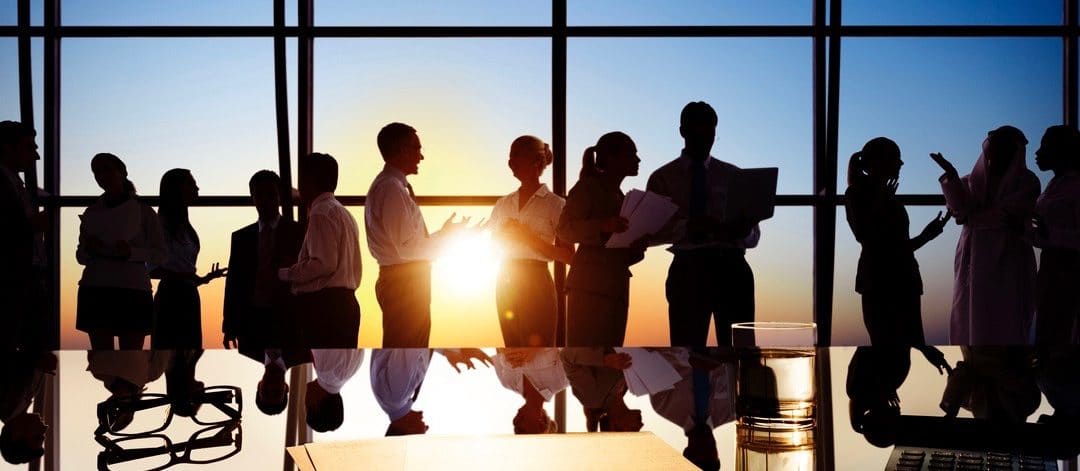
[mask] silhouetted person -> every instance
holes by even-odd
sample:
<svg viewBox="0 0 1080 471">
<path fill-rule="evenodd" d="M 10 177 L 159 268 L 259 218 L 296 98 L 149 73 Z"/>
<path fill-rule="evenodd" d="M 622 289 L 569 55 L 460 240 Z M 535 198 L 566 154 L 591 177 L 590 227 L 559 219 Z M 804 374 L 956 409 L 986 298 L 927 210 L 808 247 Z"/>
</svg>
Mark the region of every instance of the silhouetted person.
<svg viewBox="0 0 1080 471">
<path fill-rule="evenodd" d="M 47 226 L 47 220 L 44 213 L 39 213 L 32 203 L 30 194 L 19 174 L 33 169 L 39 157 L 35 140 L 36 132 L 28 125 L 11 121 L 2 121 L 0 125 L 0 223 L 4 228 L 0 233 L 0 301 L 3 307 L 0 317 L 0 350 L 11 351 L 18 347 L 34 349 L 57 342 L 49 339 L 39 338 L 45 335 L 40 326 L 44 325 L 39 283 L 35 276 L 35 264 L 37 239 Z"/>
<path fill-rule="evenodd" d="M 660 349 L 660 352 L 682 377 L 671 389 L 650 394 L 650 402 L 657 413 L 683 430 L 687 438 L 687 445 L 682 455 L 703 470 L 719 470 L 721 466 L 713 430 L 736 419 L 735 394 L 736 366 L 733 353 L 716 350 L 693 352 L 685 348 Z"/>
<path fill-rule="evenodd" d="M 57 357 L 52 352 L 4 352 L 0 357 L 0 418 L 3 424 L 0 434 L 0 454 L 6 462 L 13 464 L 23 464 L 43 456 L 45 436 L 48 427 L 39 414 L 29 412 L 29 408 L 35 397 L 44 388 L 46 375 L 55 375 L 57 364 Z"/>
<path fill-rule="evenodd" d="M 1080 420 L 1080 345 L 1060 345 L 1044 349 L 1039 353 L 1036 369 L 1037 386 L 1046 398 L 1047 402 L 1054 410 L 1053 415 L 1044 415 L 1039 418 L 1040 423 L 1056 423 L 1071 428 Z"/>
<path fill-rule="evenodd" d="M 901 415 L 901 405 L 897 391 L 906 379 L 911 367 L 910 347 L 893 344 L 881 346 L 858 347 L 849 363 L 846 384 L 846 391 L 849 398 L 849 415 L 852 429 L 864 435 L 868 442 L 879 447 L 886 447 L 896 444 L 898 420 Z M 947 371 L 952 374 L 953 370 L 943 359 L 943 354 L 934 347 L 925 347 L 924 355 L 941 373 Z"/>
<path fill-rule="evenodd" d="M 1042 249 L 1037 280 L 1036 343 L 1041 346 L 1080 343 L 1077 334 L 1080 330 L 1080 258 L 1080 133 L 1073 127 L 1059 125 L 1049 127 L 1043 136 L 1035 160 L 1040 170 L 1053 172 L 1054 176 L 1038 199 L 1035 208 L 1034 245 Z"/>
<path fill-rule="evenodd" d="M 275 172 L 262 170 L 255 173 L 249 181 L 249 190 L 258 215 L 257 221 L 232 233 L 229 261 L 229 273 L 225 285 L 222 327 L 224 348 L 239 348 L 241 353 L 263 363 L 265 348 L 299 347 L 300 341 L 296 334 L 302 327 L 296 315 L 294 301 L 289 284 L 278 279 L 276 271 L 294 264 L 303 238 L 303 229 L 289 218 L 282 218 L 280 211 L 282 182 Z"/>
<path fill-rule="evenodd" d="M 939 154 L 930 155 L 945 172 L 940 180 L 948 209 L 963 227 L 957 246 L 954 265 L 955 277 L 949 342 L 961 345 L 1013 345 L 1029 343 L 1032 319 L 1034 315 L 1035 261 L 1031 244 L 1026 234 L 1040 190 L 1040 184 L 1036 176 L 1026 168 L 1026 139 L 1021 131 L 1011 126 L 1004 126 L 989 132 L 983 143 L 983 151 L 970 174 L 961 178 L 952 164 Z"/>
<path fill-rule="evenodd" d="M 340 391 L 361 365 L 364 355 L 364 350 L 351 349 L 315 349 L 311 351 L 316 379 L 307 383 L 305 399 L 306 421 L 309 427 L 318 432 L 323 433 L 337 429 L 343 423 L 344 409 Z"/>
<path fill-rule="evenodd" d="M 197 273 L 197 258 L 201 247 L 198 235 L 189 220 L 188 209 L 198 196 L 198 187 L 190 172 L 185 169 L 171 169 L 162 176 L 159 193 L 160 199 L 158 214 L 164 234 L 167 257 L 165 263 L 152 267 L 150 277 L 160 279 L 154 299 L 154 322 L 151 343 L 153 349 L 198 349 L 202 347 L 201 319 L 201 304 L 198 287 L 225 275 L 227 269 L 219 269 L 216 262 L 208 274 L 200 277 Z"/>
<path fill-rule="evenodd" d="M 670 197 L 679 207 L 673 224 L 650 242 L 655 243 L 672 242 L 670 250 L 674 255 L 666 283 L 671 346 L 703 346 L 707 343 L 710 320 L 714 320 L 718 345 L 731 345 L 730 324 L 754 320 L 754 280 L 752 271 L 745 259 L 746 249 L 756 247 L 761 236 L 756 221 L 725 219 L 723 214 L 729 186 L 739 168 L 711 156 L 718 118 L 714 109 L 705 102 L 691 102 L 684 107 L 680 116 L 680 134 L 684 140 L 684 147 L 680 156 L 656 170 L 649 178 L 647 190 Z"/>
<path fill-rule="evenodd" d="M 562 197 L 552 193 L 539 179 L 546 167 L 552 163 L 553 155 L 548 145 L 535 136 L 521 136 L 512 142 L 508 164 L 514 176 L 521 184 L 518 190 L 499 199 L 492 210 L 488 225 L 494 228 L 495 235 L 506 244 L 506 257 L 503 261 L 498 275 L 496 289 L 496 306 L 504 343 L 508 347 L 546 347 L 555 345 L 557 318 L 557 297 L 548 262 L 554 260 L 569 264 L 574 250 L 556 244 L 555 231 L 565 202 Z"/>
<path fill-rule="evenodd" d="M 338 181 L 338 163 L 328 154 L 313 153 L 301 160 L 300 196 L 309 205 L 307 226 L 297 262 L 290 267 L 279 269 L 279 279 L 290 283 L 298 308 L 298 313 L 303 319 L 301 329 L 304 346 L 312 348 L 357 348 L 361 313 L 355 294 L 361 279 L 361 264 L 358 225 L 349 211 L 334 196 Z"/>
<path fill-rule="evenodd" d="M 959 362 L 949 377 L 947 386 L 940 405 L 947 417 L 955 417 L 961 407 L 970 411 L 975 418 L 1001 422 L 1023 423 L 1041 404 L 1041 394 L 1038 388 L 1033 363 L 1033 351 L 1027 346 L 961 346 L 964 361 Z"/>
<path fill-rule="evenodd" d="M 624 340 L 629 306 L 630 267 L 644 258 L 644 244 L 638 240 L 629 248 L 608 248 L 604 246 L 612 234 L 627 231 L 628 220 L 619 215 L 625 194 L 619 188 L 625 177 L 637 175 L 640 161 L 636 146 L 630 137 L 620 132 L 610 132 L 600 137 L 596 145 L 585 149 L 580 179 L 569 192 L 556 232 L 559 239 L 578 244 L 566 280 L 567 300 L 567 346 L 621 346 Z"/>
<path fill-rule="evenodd" d="M 264 366 L 264 372 L 257 385 L 256 404 L 260 411 L 267 415 L 278 415 L 286 409 L 288 404 L 289 387 L 285 378 L 285 374 L 288 369 L 298 365 L 312 362 L 312 351 L 307 349 L 266 349 L 263 358 L 258 359 Z"/>
<path fill-rule="evenodd" d="M 600 431 L 604 432 L 611 431 L 615 432 L 640 431 L 643 425 L 640 410 L 627 408 L 623 398 L 627 391 L 624 370 L 633 365 L 630 355 L 626 353 L 616 353 L 612 348 L 594 347 L 569 347 L 563 349 L 560 354 L 566 374 L 574 395 L 583 406 L 586 422 L 586 430 L 590 432 Z"/>
<path fill-rule="evenodd" d="M 113 350 L 115 336 L 118 340 L 120 349 L 143 349 L 145 336 L 151 333 L 154 317 L 154 304 L 150 279 L 145 264 L 162 264 L 167 256 L 163 234 L 158 216 L 153 208 L 137 199 L 134 185 L 127 177 L 126 165 L 113 154 L 99 153 L 91 161 L 91 167 L 96 181 L 104 193 L 80 215 L 80 231 L 76 257 L 79 263 L 85 266 L 79 284 L 76 320 L 76 328 L 88 334 L 92 350 Z"/>
<path fill-rule="evenodd" d="M 905 208 L 895 195 L 902 161 L 899 148 L 890 138 L 878 137 L 867 142 L 862 149 L 851 156 L 848 167 L 848 187 L 845 193 L 847 221 L 856 239 L 862 246 L 858 267 L 855 290 L 862 295 L 863 317 L 872 345 L 916 346 L 925 344 L 921 313 L 922 280 L 914 252 L 941 233 L 950 215 L 941 215 L 929 222 L 918 236 L 911 238 L 909 234 L 909 218 Z"/>
<path fill-rule="evenodd" d="M 526 401 L 518 410 L 513 420 L 514 434 L 531 434 L 556 433 L 558 426 L 557 422 L 547 415 L 544 404 L 569 386 L 567 378 L 561 361 L 559 348 L 507 348 L 500 350 L 492 360 L 492 365 L 502 386 L 520 395 Z"/>
<path fill-rule="evenodd" d="M 427 433 L 428 427 L 424 421 L 422 411 L 413 410 L 413 405 L 417 399 L 428 369 L 433 352 L 437 351 L 444 355 L 453 368 L 460 373 L 458 363 L 463 363 L 469 370 L 474 368 L 473 360 L 477 360 L 482 364 L 490 364 L 490 358 L 480 350 L 475 348 L 459 349 L 440 349 L 434 350 L 414 348 L 373 349 L 370 370 L 370 382 L 374 396 L 381 409 L 387 414 L 390 421 L 385 436 L 395 436 Z"/>
<path fill-rule="evenodd" d="M 159 350 L 125 350 L 115 351 L 100 349 L 87 352 L 87 369 L 93 377 L 99 380 L 110 394 L 109 399 L 131 398 L 142 393 L 146 385 L 160 379 L 173 360 L 173 351 Z M 117 410 L 110 418 L 109 431 L 122 431 L 134 420 L 134 412 L 129 410 Z"/>
<path fill-rule="evenodd" d="M 454 222 L 456 214 L 452 214 L 437 233 L 429 234 L 421 211 L 415 200 L 415 193 L 405 177 L 418 173 L 420 161 L 424 159 L 419 138 L 415 129 L 405 124 L 394 122 L 383 127 L 377 135 L 377 145 L 385 163 L 383 169 L 374 179 L 367 193 L 364 216 L 368 248 L 379 265 L 379 275 L 375 287 L 377 300 L 382 312 L 383 337 L 382 344 L 383 348 L 427 348 L 429 341 L 431 326 L 430 306 L 431 302 L 431 263 L 451 234 L 465 227 L 468 221 Z"/>
</svg>

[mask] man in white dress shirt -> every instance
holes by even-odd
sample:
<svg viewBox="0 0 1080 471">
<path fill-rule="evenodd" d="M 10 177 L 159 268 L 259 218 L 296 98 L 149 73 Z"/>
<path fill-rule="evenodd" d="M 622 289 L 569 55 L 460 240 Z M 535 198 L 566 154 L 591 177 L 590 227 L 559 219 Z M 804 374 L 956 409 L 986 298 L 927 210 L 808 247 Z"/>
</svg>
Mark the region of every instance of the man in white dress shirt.
<svg viewBox="0 0 1080 471">
<path fill-rule="evenodd" d="M 459 363 L 464 364 L 469 370 L 474 368 L 473 360 L 477 360 L 482 364 L 490 364 L 490 359 L 482 350 L 474 348 L 433 350 L 415 348 L 373 349 L 370 370 L 370 383 L 376 400 L 390 420 L 385 436 L 395 436 L 426 433 L 428 427 L 424 421 L 422 411 L 413 410 L 413 406 L 419 395 L 420 389 L 426 376 L 433 352 L 437 351 L 444 355 L 453 368 L 460 373 Z"/>
<path fill-rule="evenodd" d="M 305 400 L 306 422 L 315 431 L 323 433 L 337 429 L 342 424 L 344 415 L 343 402 L 340 392 L 346 383 L 352 378 L 363 362 L 364 351 L 359 349 L 317 349 L 311 351 L 316 378 L 307 384 Z"/>
<path fill-rule="evenodd" d="M 431 271 L 430 262 L 438 253 L 450 234 L 464 227 L 468 221 L 454 222 L 455 215 L 451 215 L 440 231 L 434 234 L 429 233 L 411 186 L 406 179 L 407 175 L 417 174 L 420 161 L 424 159 L 419 138 L 414 128 L 403 123 L 391 123 L 380 130 L 377 139 L 378 146 L 385 163 L 384 168 L 375 178 L 366 196 L 365 209 L 365 224 L 368 247 L 379 265 L 379 275 L 376 285 L 376 297 L 382 311 L 383 337 L 383 348 L 426 348 L 429 342 L 430 330 Z"/>
<path fill-rule="evenodd" d="M 280 280 L 290 282 L 295 295 L 299 314 L 307 321 L 302 323 L 302 346 L 309 348 L 357 348 L 360 319 L 360 308 L 355 296 L 361 277 L 361 266 L 358 225 L 350 213 L 334 196 L 338 178 L 338 166 L 334 158 L 326 154 L 313 153 L 300 161 L 300 196 L 308 205 L 308 224 L 297 262 L 288 268 L 279 269 Z"/>
</svg>

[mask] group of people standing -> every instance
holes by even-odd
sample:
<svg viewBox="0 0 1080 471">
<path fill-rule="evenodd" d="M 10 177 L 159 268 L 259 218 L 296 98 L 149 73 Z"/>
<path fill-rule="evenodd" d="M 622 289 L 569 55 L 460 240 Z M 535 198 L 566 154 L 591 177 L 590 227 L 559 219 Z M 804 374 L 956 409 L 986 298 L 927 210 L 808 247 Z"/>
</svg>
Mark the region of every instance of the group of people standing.
<svg viewBox="0 0 1080 471">
<path fill-rule="evenodd" d="M 1026 136 L 1016 127 L 1003 126 L 989 132 L 973 170 L 962 178 L 954 166 L 938 152 L 929 155 L 944 171 L 939 179 L 948 211 L 929 222 L 917 236 L 910 238 L 908 213 L 895 195 L 902 161 L 898 144 L 882 136 L 871 140 L 849 160 L 846 211 L 848 223 L 862 247 L 855 287 L 862 297 L 864 319 L 872 345 L 925 346 L 920 303 L 923 286 L 914 252 L 942 233 L 944 225 L 953 216 L 962 228 L 955 255 L 953 292 L 949 336 L 952 345 L 1061 345 L 1080 342 L 1080 297 L 1076 288 L 1080 273 L 1080 136 L 1075 127 L 1061 125 L 1048 127 L 1035 154 L 1038 168 L 1055 174 L 1042 194 L 1038 177 L 1026 167 Z M 1041 248 L 1041 260 L 1037 270 L 1033 247 Z"/>
</svg>

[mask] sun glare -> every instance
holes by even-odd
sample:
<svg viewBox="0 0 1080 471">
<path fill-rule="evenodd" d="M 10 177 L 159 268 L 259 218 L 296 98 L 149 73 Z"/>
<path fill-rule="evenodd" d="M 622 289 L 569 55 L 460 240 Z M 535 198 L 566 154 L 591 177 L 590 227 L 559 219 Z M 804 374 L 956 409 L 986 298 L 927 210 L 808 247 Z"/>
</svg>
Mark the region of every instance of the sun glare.
<svg viewBox="0 0 1080 471">
<path fill-rule="evenodd" d="M 449 287 L 452 296 L 472 296 L 490 291 L 493 287 L 496 273 L 498 269 L 498 256 L 495 245 L 492 241 L 490 232 L 470 232 L 455 235 L 453 240 L 448 243 L 440 257 L 433 262 L 434 286 Z"/>
</svg>

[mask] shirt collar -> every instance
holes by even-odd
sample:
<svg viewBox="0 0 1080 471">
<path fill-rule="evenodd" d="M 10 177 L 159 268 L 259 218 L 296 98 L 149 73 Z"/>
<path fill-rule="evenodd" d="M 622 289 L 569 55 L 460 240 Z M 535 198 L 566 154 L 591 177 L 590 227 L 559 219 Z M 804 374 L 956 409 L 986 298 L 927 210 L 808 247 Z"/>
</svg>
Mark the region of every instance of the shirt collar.
<svg viewBox="0 0 1080 471">
<path fill-rule="evenodd" d="M 388 177 L 400 180 L 403 184 L 407 185 L 408 183 L 405 174 L 399 169 L 388 163 L 385 163 L 383 169 L 382 173 Z"/>
<path fill-rule="evenodd" d="M 312 201 L 311 206 L 313 208 L 328 201 L 332 200 L 336 197 L 333 192 L 323 192 Z"/>
<path fill-rule="evenodd" d="M 685 148 L 680 154 L 679 159 L 688 170 L 692 162 L 690 157 L 686 156 Z M 711 154 L 706 157 L 704 164 L 706 169 L 708 169 L 710 165 L 710 161 L 714 158 Z"/>
<path fill-rule="evenodd" d="M 271 230 L 275 229 L 279 222 L 282 216 L 278 215 L 268 224 L 261 219 L 257 220 L 259 233 L 260 232 L 264 231 L 268 225 Z"/>
<path fill-rule="evenodd" d="M 3 165 L 0 165 L 0 173 L 3 173 L 16 188 L 25 186 L 22 180 L 19 176 L 18 173 L 11 170 L 7 167 Z"/>
</svg>

